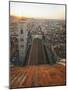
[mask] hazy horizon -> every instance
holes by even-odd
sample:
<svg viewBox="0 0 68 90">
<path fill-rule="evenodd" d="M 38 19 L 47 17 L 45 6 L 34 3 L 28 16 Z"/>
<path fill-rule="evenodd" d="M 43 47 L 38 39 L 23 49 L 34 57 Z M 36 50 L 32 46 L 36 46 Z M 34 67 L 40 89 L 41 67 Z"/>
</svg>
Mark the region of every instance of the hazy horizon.
<svg viewBox="0 0 68 90">
<path fill-rule="evenodd" d="M 46 20 L 60 20 L 65 21 L 65 19 L 53 19 L 47 18 L 49 19 L 45 18 L 40 18 L 28 17 L 22 16 L 10 15 L 10 17 L 14 17 L 20 19 L 36 19 L 40 20 L 38 19 L 43 20 L 43 19 Z"/>
</svg>

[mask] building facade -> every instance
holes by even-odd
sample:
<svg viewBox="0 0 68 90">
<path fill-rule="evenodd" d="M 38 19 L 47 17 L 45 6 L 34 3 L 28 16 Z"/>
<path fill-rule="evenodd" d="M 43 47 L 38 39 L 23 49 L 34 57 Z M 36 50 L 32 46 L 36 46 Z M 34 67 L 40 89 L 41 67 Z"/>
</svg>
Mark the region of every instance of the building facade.
<svg viewBox="0 0 68 90">
<path fill-rule="evenodd" d="M 18 40 L 19 52 L 19 59 L 22 65 L 24 62 L 27 50 L 27 39 L 28 37 L 27 36 L 28 32 L 26 28 L 26 21 L 21 21 L 23 20 L 20 21 L 16 24 L 18 24 Z"/>
</svg>

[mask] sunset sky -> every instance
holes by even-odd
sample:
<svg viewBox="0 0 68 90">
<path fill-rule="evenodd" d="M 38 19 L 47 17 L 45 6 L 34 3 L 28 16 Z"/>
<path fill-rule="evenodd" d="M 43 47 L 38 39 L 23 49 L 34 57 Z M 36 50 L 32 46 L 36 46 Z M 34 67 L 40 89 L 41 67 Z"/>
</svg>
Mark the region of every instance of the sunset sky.
<svg viewBox="0 0 68 90">
<path fill-rule="evenodd" d="M 43 18 L 48 19 L 65 19 L 65 5 L 61 5 L 49 4 L 42 4 L 30 3 L 26 3 L 14 2 L 10 2 L 10 15 L 15 16 L 19 16 L 19 17 L 23 16 L 27 17 L 31 18 L 29 17 L 34 18 L 40 18 L 45 19 Z"/>
</svg>

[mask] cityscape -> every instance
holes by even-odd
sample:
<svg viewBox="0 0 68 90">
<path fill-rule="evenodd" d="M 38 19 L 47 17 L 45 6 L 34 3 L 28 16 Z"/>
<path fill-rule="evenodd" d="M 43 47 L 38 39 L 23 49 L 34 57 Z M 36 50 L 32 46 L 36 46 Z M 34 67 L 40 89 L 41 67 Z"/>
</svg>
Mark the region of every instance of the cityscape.
<svg viewBox="0 0 68 90">
<path fill-rule="evenodd" d="M 25 56 L 28 49 L 28 47 L 29 49 L 32 43 L 32 39 L 36 36 L 40 36 L 39 37 L 44 39 L 44 44 L 46 43 L 49 47 L 53 47 L 54 50 L 57 55 L 57 56 L 59 59 L 63 59 L 67 58 L 64 56 L 66 55 L 65 50 L 65 46 L 66 46 L 65 44 L 66 40 L 65 36 L 66 37 L 65 25 L 65 21 L 55 20 L 45 20 L 29 19 L 25 20 L 27 19 L 23 20 L 18 21 L 20 22 L 14 22 L 11 20 L 12 22 L 10 24 L 10 35 L 11 41 L 10 39 L 11 45 L 10 43 L 11 49 L 11 56 L 12 54 L 11 58 L 11 62 L 12 64 L 17 63 L 15 64 L 19 63 L 18 64 L 20 63 L 16 61 L 18 61 L 17 59 L 19 58 L 20 60 L 21 61 L 24 61 Z M 23 58 L 23 60 L 20 59 L 21 58 Z M 22 66 L 24 63 L 22 62 Z M 20 54 L 20 57 L 19 56 Z"/>
<path fill-rule="evenodd" d="M 48 86 L 57 86 L 65 85 L 66 83 L 66 49 L 66 23 L 65 19 L 55 19 L 37 18 L 22 16 L 22 17 L 10 15 L 9 29 L 10 45 L 10 88 L 18 88 L 31 87 Z"/>
</svg>

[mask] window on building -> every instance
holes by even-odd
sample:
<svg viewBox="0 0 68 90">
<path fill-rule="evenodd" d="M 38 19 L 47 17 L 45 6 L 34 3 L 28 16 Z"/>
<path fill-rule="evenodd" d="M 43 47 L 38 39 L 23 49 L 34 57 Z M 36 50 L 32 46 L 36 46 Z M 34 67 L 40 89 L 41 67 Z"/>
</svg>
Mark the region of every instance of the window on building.
<svg viewBox="0 0 68 90">
<path fill-rule="evenodd" d="M 21 47 L 24 47 L 24 45 L 21 45 Z"/>
<path fill-rule="evenodd" d="M 23 34 L 23 29 L 21 29 L 21 34 Z"/>
<path fill-rule="evenodd" d="M 21 37 L 21 41 L 24 41 L 23 37 L 22 39 Z"/>
</svg>

